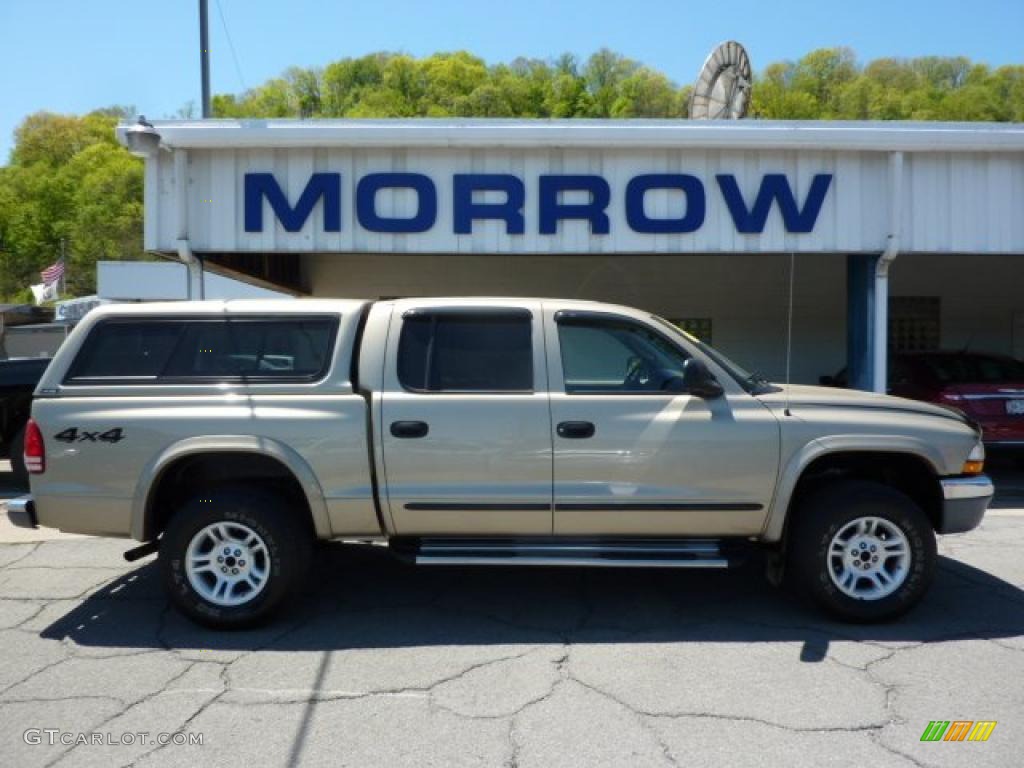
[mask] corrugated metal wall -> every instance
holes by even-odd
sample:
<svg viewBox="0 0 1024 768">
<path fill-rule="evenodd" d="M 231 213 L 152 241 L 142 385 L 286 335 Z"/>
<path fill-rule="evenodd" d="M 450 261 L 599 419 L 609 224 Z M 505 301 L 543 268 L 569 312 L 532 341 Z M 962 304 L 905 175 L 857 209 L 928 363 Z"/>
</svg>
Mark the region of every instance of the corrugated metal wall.
<svg viewBox="0 0 1024 768">
<path fill-rule="evenodd" d="M 495 253 L 559 253 L 878 252 L 884 248 L 888 230 L 888 156 L 882 152 L 694 150 L 428 149 L 398 150 L 368 149 L 249 149 L 193 150 L 189 151 L 188 228 L 193 249 L 200 252 Z M 923 152 L 907 154 L 905 164 L 902 252 L 927 253 L 1024 253 L 1024 156 L 1013 154 Z M 356 180 L 371 172 L 414 172 L 428 175 L 437 187 L 437 221 L 428 232 L 414 234 L 382 234 L 363 230 L 354 219 Z M 657 235 L 633 233 L 625 220 L 624 191 L 629 178 L 644 173 L 687 173 L 703 180 L 707 205 L 704 226 L 690 234 Z M 830 173 L 834 178 L 812 233 L 787 233 L 776 205 L 761 234 L 739 234 L 714 178 L 717 173 L 733 173 L 750 207 L 765 173 L 784 173 L 802 205 L 815 174 Z M 251 172 L 271 172 L 292 204 L 297 201 L 313 172 L 333 171 L 342 175 L 342 231 L 325 233 L 320 201 L 300 232 L 286 233 L 264 201 L 264 232 L 247 234 L 244 229 L 244 175 Z M 473 235 L 452 234 L 452 175 L 456 173 L 510 173 L 522 179 L 526 187 L 525 235 L 506 235 L 503 222 L 476 220 Z M 609 235 L 592 235 L 585 221 L 562 221 L 557 235 L 538 235 L 538 177 L 543 174 L 600 174 L 612 189 Z M 146 248 L 174 252 L 178 233 L 173 155 L 164 151 L 146 166 Z M 647 194 L 647 213 L 653 217 L 681 216 L 684 197 L 679 192 L 653 191 Z M 414 212 L 415 198 L 411 191 L 382 191 L 377 198 L 380 215 L 407 216 Z"/>
</svg>

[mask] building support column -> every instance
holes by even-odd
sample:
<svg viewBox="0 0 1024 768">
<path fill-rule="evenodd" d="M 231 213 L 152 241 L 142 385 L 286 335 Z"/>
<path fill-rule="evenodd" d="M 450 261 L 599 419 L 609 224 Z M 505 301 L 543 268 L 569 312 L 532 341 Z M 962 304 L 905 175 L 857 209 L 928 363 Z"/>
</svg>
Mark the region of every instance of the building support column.
<svg viewBox="0 0 1024 768">
<path fill-rule="evenodd" d="M 847 258 L 847 379 L 850 387 L 870 391 L 874 385 L 874 342 L 876 338 L 874 331 L 876 291 L 876 269 L 879 256 L 875 254 L 849 254 Z"/>
<path fill-rule="evenodd" d="M 889 196 L 889 231 L 885 248 L 877 261 L 875 270 L 873 340 L 872 346 L 873 352 L 873 391 L 886 394 L 888 387 L 888 333 L 889 275 L 891 265 L 899 253 L 901 245 L 904 154 L 900 151 L 889 152 L 888 172 Z"/>
<path fill-rule="evenodd" d="M 187 268 L 187 296 L 189 300 L 201 300 L 205 298 L 203 267 L 202 262 L 192 251 L 189 233 L 188 160 L 187 151 L 178 147 L 173 153 L 175 177 L 177 249 L 181 261 Z"/>
<path fill-rule="evenodd" d="M 903 152 L 896 151 L 889 153 L 888 171 L 889 223 L 885 249 L 881 254 L 851 254 L 847 258 L 847 380 L 852 388 L 883 393 L 887 392 L 888 372 L 888 330 L 889 278 L 890 266 L 900 252 L 902 214 Z"/>
</svg>

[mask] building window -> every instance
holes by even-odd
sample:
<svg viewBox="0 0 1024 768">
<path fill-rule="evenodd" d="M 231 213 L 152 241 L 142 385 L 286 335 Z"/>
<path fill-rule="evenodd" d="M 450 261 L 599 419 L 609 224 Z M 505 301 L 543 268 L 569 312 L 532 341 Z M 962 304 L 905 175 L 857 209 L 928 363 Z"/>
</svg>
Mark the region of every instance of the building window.
<svg viewBox="0 0 1024 768">
<path fill-rule="evenodd" d="M 532 317 L 528 311 L 510 309 L 493 311 L 416 311 L 404 315 L 398 353 L 398 378 L 404 388 L 419 392 L 529 392 L 533 390 L 533 362 L 531 334 Z"/>
<path fill-rule="evenodd" d="M 668 320 L 673 324 L 690 335 L 709 345 L 713 345 L 712 334 L 712 318 L 679 318 Z"/>
<path fill-rule="evenodd" d="M 941 302 L 939 297 L 891 297 L 889 307 L 889 349 L 893 352 L 908 352 L 939 350 L 941 336 L 940 320 Z"/>
</svg>

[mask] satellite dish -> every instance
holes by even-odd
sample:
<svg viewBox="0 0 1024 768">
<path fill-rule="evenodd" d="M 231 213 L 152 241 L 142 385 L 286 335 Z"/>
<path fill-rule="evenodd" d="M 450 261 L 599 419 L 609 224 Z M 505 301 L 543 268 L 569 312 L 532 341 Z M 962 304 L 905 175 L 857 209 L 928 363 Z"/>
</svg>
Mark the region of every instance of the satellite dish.
<svg viewBox="0 0 1024 768">
<path fill-rule="evenodd" d="M 738 119 L 745 116 L 749 104 L 752 80 L 752 72 L 749 58 L 742 45 L 733 40 L 718 45 L 707 58 L 696 81 L 689 105 L 689 118 L 694 119 Z"/>
</svg>

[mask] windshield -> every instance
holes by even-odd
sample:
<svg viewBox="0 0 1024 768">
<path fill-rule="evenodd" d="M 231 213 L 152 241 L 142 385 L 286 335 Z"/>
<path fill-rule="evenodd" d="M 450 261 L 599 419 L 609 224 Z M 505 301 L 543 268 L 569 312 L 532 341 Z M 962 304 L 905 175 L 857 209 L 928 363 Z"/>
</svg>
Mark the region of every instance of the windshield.
<svg viewBox="0 0 1024 768">
<path fill-rule="evenodd" d="M 689 334 L 667 320 L 656 315 L 651 315 L 652 319 L 676 334 L 682 336 L 691 343 L 697 346 L 701 352 L 722 368 L 748 392 L 752 394 L 762 394 L 775 389 L 764 377 L 756 373 L 751 373 L 719 351 Z"/>
<path fill-rule="evenodd" d="M 956 355 L 928 355 L 919 358 L 922 365 L 939 381 L 944 384 L 997 383 L 1011 381 L 1024 381 L 1024 363 L 1011 358 L 1005 358 L 976 355 L 958 354 Z"/>
</svg>

